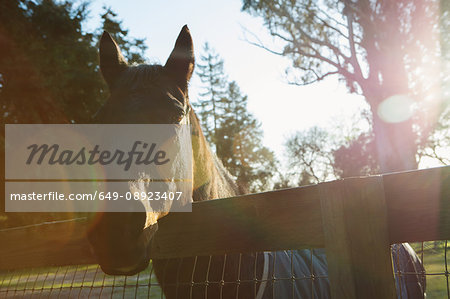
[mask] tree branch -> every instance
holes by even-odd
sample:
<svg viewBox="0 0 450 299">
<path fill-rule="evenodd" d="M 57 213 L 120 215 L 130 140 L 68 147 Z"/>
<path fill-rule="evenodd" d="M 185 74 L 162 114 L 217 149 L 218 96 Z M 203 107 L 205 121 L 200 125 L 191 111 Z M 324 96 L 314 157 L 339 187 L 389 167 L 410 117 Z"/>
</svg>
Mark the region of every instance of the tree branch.
<svg viewBox="0 0 450 299">
<path fill-rule="evenodd" d="M 326 42 L 312 36 L 305 31 L 301 29 L 301 24 L 297 24 L 297 23 L 292 17 L 291 15 L 285 15 L 292 24 L 296 24 L 295 29 L 298 30 L 302 37 L 306 39 L 312 43 L 316 44 L 320 46 L 325 47 L 329 49 L 338 56 L 343 57 L 346 62 L 347 60 L 350 64 L 349 57 L 345 56 L 339 48 L 335 46 L 330 43 Z M 292 30 L 285 29 L 291 36 L 293 40 L 297 40 L 296 36 Z"/>
<path fill-rule="evenodd" d="M 354 37 L 353 21 L 353 17 L 352 13 L 347 13 L 346 17 L 347 19 L 347 24 L 348 32 L 349 36 L 348 41 L 351 54 L 350 58 L 350 62 L 353 67 L 356 81 L 360 83 L 360 85 L 363 85 L 364 77 L 363 78 L 361 67 L 359 63 L 356 51 Z M 346 8 L 350 5 L 347 0 L 345 3 Z"/>
<path fill-rule="evenodd" d="M 314 70 L 305 68 L 302 70 L 313 72 L 316 77 L 314 80 L 306 82 L 300 83 L 296 81 L 288 81 L 287 83 L 291 85 L 300 86 L 305 86 L 321 81 L 327 77 L 333 75 L 338 74 L 338 71 L 328 72 L 322 75 L 317 74 Z"/>
</svg>

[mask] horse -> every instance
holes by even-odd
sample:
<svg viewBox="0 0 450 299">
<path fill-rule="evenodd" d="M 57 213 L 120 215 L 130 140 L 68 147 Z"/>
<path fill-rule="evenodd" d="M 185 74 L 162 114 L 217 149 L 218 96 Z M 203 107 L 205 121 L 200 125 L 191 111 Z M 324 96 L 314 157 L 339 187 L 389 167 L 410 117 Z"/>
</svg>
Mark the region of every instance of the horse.
<svg viewBox="0 0 450 299">
<path fill-rule="evenodd" d="M 188 87 L 195 65 L 193 42 L 189 29 L 185 24 L 180 33 L 173 49 L 165 65 L 128 65 L 119 48 L 111 36 L 105 31 L 100 39 L 100 66 L 101 72 L 109 88 L 111 96 L 95 117 L 94 123 L 143 124 L 190 124 L 191 130 L 193 169 L 192 196 L 194 202 L 236 196 L 241 192 L 234 180 L 219 160 L 212 152 L 203 134 L 199 121 L 189 100 Z M 330 289 L 327 274 L 326 254 L 324 249 L 233 254 L 173 259 L 152 259 L 153 268 L 166 298 L 270 298 L 275 294 L 277 298 L 293 297 L 304 298 L 330 298 Z M 102 269 L 105 273 L 113 275 L 133 275 L 145 269 L 149 265 L 148 246 L 153 234 L 157 229 L 158 220 L 168 213 L 147 213 L 143 210 L 138 213 L 98 213 L 97 218 L 88 234 L 88 239 Z M 409 253 L 399 250 L 395 254 L 408 263 Z M 415 288 L 423 293 L 421 281 L 416 284 L 412 283 L 410 289 Z M 317 277 L 314 279 L 292 279 L 292 277 Z M 275 281 L 275 277 L 284 276 L 290 279 Z"/>
</svg>

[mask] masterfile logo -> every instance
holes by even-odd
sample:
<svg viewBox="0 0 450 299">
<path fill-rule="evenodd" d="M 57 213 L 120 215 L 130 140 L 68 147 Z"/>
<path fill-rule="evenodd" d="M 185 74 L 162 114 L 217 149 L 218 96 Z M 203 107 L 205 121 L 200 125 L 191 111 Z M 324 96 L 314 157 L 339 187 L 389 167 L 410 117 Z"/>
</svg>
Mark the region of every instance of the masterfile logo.
<svg viewBox="0 0 450 299">
<path fill-rule="evenodd" d="M 152 143 L 149 147 L 148 143 L 140 141 L 135 141 L 130 151 L 126 152 L 117 149 L 113 152 L 109 150 L 100 150 L 100 146 L 97 144 L 90 150 L 83 147 L 78 151 L 68 150 L 61 150 L 58 144 L 49 145 L 45 144 L 39 145 L 34 143 L 26 148 L 30 150 L 30 154 L 26 162 L 27 166 L 33 163 L 40 165 L 47 162 L 50 165 L 58 164 L 63 165 L 70 165 L 74 164 L 81 165 L 93 165 L 97 164 L 106 165 L 113 163 L 120 165 L 124 165 L 124 170 L 128 171 L 133 162 L 138 165 L 142 164 L 147 165 L 153 164 L 159 166 L 167 163 L 171 160 L 167 158 L 165 150 L 158 150 L 154 153 L 157 143 Z M 142 150 L 138 150 L 141 145 Z"/>
<path fill-rule="evenodd" d="M 7 124 L 5 132 L 5 145 L 6 211 L 72 212 L 83 211 L 89 212 L 104 211 L 142 211 L 142 205 L 130 202 L 137 201 L 142 203 L 146 211 L 190 211 L 192 199 L 192 147 L 190 137 L 190 127 L 185 125 L 13 125 Z"/>
</svg>

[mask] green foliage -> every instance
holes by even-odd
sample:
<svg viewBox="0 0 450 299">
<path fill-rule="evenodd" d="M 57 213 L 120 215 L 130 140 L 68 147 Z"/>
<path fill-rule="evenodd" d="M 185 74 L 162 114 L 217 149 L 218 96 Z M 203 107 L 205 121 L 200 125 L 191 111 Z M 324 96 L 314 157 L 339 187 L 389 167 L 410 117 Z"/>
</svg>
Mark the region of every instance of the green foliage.
<svg viewBox="0 0 450 299">
<path fill-rule="evenodd" d="M 115 21 L 116 14 L 108 8 L 102 16 L 103 22 L 102 28 L 92 32 L 83 31 L 83 23 L 87 16 L 88 8 L 86 3 L 76 7 L 69 1 L 62 2 L 51 0 L 32 1 L 22 0 L 20 1 L 1 1 L 0 6 L 0 34 L 2 43 L 0 49 L 0 70 L 2 82 L 0 92 L 0 112 L 3 116 L 3 123 L 54 123 L 69 122 L 84 123 L 89 122 L 106 97 L 106 87 L 99 73 L 97 41 L 103 29 L 108 30 L 115 36 L 130 62 L 144 62 L 143 53 L 146 48 L 142 40 L 127 37 L 127 30 L 122 29 L 121 22 Z"/>
<path fill-rule="evenodd" d="M 88 13 L 88 6 L 85 2 L 77 6 L 70 1 L 42 0 L 35 1 L 25 0 L 17 1 L 0 1 L 0 112 L 2 125 L 9 123 L 89 123 L 107 96 L 106 85 L 101 77 L 98 66 L 98 38 L 103 29 L 108 29 L 117 37 L 130 62 L 142 62 L 144 49 L 143 40 L 129 38 L 121 23 L 115 20 L 116 15 L 108 8 L 103 16 L 102 28 L 89 32 L 82 29 Z M 63 213 L 36 213 L 31 214 L 9 213 L 0 215 L 0 226 L 22 225 L 28 223 L 67 218 L 76 216 Z M 0 156 L 4 158 L 4 130 L 0 134 Z M 0 194 L 5 194 L 3 182 L 0 186 Z M 0 206 L 4 207 L 4 197 L 0 196 Z M 4 169 L 4 161 L 1 157 L 0 166 Z"/>
<path fill-rule="evenodd" d="M 268 189 L 275 167 L 274 153 L 262 145 L 263 134 L 260 124 L 247 109 L 248 97 L 242 94 L 236 82 L 228 82 L 223 69 L 223 60 L 205 43 L 198 74 L 204 86 L 205 91 L 201 93 L 196 105 L 199 114 L 202 120 L 202 124 L 210 143 L 214 146 L 217 155 L 224 165 L 237 180 L 238 185 L 245 191 L 255 192 Z"/>
<path fill-rule="evenodd" d="M 450 147 L 450 101 L 447 105 L 443 107 L 444 112 L 440 116 L 440 117 L 436 123 L 431 134 L 420 140 L 418 153 L 417 154 L 420 162 L 426 159 L 431 159 L 437 162 L 442 165 L 450 165 L 450 153 L 447 151 Z"/>
<path fill-rule="evenodd" d="M 117 15 L 111 8 L 107 7 L 103 7 L 104 12 L 101 16 L 103 23 L 102 29 L 98 35 L 98 39 L 104 30 L 110 33 L 120 48 L 122 53 L 129 63 L 132 64 L 134 63 L 139 64 L 145 63 L 144 54 L 147 48 L 145 44 L 145 39 L 141 39 L 131 38 L 128 35 L 128 30 L 122 28 L 122 21 L 117 20 Z"/>
<path fill-rule="evenodd" d="M 205 42 L 203 49 L 203 53 L 200 58 L 200 63 L 197 64 L 197 74 L 203 84 L 203 91 L 200 96 L 194 104 L 194 107 L 197 108 L 197 112 L 202 122 L 205 136 L 209 143 L 214 146 L 217 144 L 217 137 L 216 137 L 220 114 L 222 114 L 224 109 L 224 101 L 226 94 L 227 77 L 226 76 L 223 67 L 223 61 L 220 57 L 214 50 L 210 48 L 209 44 Z"/>
<path fill-rule="evenodd" d="M 273 152 L 262 145 L 263 134 L 260 124 L 247 109 L 247 96 L 242 95 L 240 90 L 236 82 L 233 81 L 228 84 L 227 95 L 222 101 L 227 104 L 220 120 L 220 126 L 217 131 L 217 154 L 222 161 L 224 165 L 237 179 L 238 185 L 247 190 L 253 192 L 267 190 L 271 178 L 275 169 L 275 160 Z"/>
<path fill-rule="evenodd" d="M 82 22 L 86 15 L 86 6 L 82 5 L 76 8 L 69 2 L 58 3 L 48 0 L 36 2 L 28 1 L 2 1 L 0 5 L 0 32 L 2 43 L 0 57 L 0 71 L 4 82 L 0 91 L 1 112 L 4 123 L 55 123 L 75 121 L 80 122 L 86 122 L 99 106 L 101 99 L 102 82 L 96 70 L 97 50 L 92 46 L 94 39 L 93 34 L 82 32 Z"/>
</svg>

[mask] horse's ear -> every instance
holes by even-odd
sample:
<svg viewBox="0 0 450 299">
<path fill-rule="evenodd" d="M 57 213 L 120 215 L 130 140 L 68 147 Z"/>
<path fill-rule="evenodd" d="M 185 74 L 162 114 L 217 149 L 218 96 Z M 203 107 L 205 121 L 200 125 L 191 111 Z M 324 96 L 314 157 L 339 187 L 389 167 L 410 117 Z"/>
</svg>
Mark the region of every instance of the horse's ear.
<svg viewBox="0 0 450 299">
<path fill-rule="evenodd" d="M 104 31 L 101 37 L 100 42 L 100 68 L 103 76 L 110 88 L 112 87 L 119 76 L 127 67 L 127 63 L 120 50 L 118 46 L 111 36 L 108 32 Z"/>
<path fill-rule="evenodd" d="M 194 51 L 193 47 L 193 43 L 190 32 L 186 24 L 182 29 L 177 39 L 173 50 L 165 65 L 165 69 L 166 69 L 169 75 L 176 83 L 179 87 L 186 88 L 187 84 L 190 79 L 192 75 L 195 63 Z"/>
</svg>

